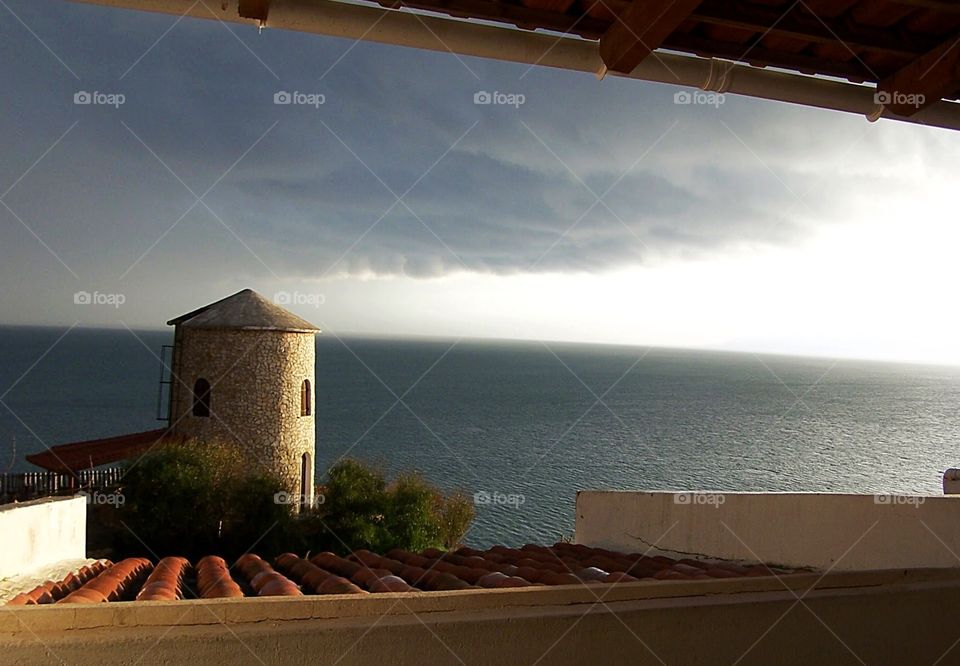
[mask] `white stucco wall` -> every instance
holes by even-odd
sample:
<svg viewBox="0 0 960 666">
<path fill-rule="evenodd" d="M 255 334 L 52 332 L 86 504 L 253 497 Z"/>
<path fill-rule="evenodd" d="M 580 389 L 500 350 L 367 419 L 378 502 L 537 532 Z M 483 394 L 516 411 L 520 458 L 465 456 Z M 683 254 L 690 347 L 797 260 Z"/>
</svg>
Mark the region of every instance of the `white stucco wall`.
<svg viewBox="0 0 960 666">
<path fill-rule="evenodd" d="M 821 569 L 848 570 L 912 568 L 960 568 L 960 496 L 890 496 L 798 493 L 701 493 L 582 491 L 577 495 L 576 522 L 576 542 L 592 546 L 641 553 L 652 547 L 671 553 Z"/>
<path fill-rule="evenodd" d="M 86 498 L 82 496 L 62 498 L 48 498 L 24 503 L 0 505 L 0 578 L 12 577 L 62 561 L 84 558 L 86 547 Z"/>
</svg>

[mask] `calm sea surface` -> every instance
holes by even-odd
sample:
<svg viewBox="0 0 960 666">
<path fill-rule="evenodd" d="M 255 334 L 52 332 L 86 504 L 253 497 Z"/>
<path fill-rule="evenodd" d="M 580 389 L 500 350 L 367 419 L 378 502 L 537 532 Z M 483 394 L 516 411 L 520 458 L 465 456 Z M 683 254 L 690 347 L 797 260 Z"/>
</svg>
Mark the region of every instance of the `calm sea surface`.
<svg viewBox="0 0 960 666">
<path fill-rule="evenodd" d="M 390 471 L 416 469 L 442 487 L 513 496 L 515 503 L 482 505 L 467 541 L 472 544 L 550 542 L 573 532 L 575 492 L 587 488 L 761 490 L 939 493 L 941 471 L 960 462 L 960 368 L 954 368 L 627 347 L 501 342 L 378 340 L 317 338 L 317 472 L 344 454 L 381 463 Z M 50 349 L 66 329 L 0 328 L 0 469 L 28 470 L 24 455 L 49 445 L 156 428 L 160 346 L 171 343 L 170 333 L 74 329 Z"/>
</svg>

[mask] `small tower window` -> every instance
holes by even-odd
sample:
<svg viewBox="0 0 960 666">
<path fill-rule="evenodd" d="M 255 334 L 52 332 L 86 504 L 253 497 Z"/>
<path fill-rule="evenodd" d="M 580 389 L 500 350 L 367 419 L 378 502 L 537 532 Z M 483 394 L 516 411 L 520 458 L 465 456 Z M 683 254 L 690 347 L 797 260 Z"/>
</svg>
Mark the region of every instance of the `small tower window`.
<svg viewBox="0 0 960 666">
<path fill-rule="evenodd" d="M 301 416 L 311 416 L 312 401 L 311 382 L 305 379 L 301 386 Z"/>
<path fill-rule="evenodd" d="M 196 380 L 193 391 L 193 402 L 192 415 L 200 417 L 210 417 L 211 386 L 208 380 L 200 378 Z"/>
</svg>

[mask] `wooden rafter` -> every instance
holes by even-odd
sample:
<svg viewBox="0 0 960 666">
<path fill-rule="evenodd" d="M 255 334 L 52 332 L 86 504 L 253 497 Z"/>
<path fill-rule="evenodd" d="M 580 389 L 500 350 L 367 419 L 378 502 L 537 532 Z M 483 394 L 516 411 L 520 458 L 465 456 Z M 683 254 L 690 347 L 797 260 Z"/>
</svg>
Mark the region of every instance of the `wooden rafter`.
<svg viewBox="0 0 960 666">
<path fill-rule="evenodd" d="M 792 4 L 789 11 L 751 2 L 732 5 L 724 0 L 702 0 L 678 28 L 661 41 L 660 48 L 691 52 L 703 57 L 718 57 L 763 66 L 785 67 L 806 73 L 843 77 L 853 81 L 877 81 L 937 47 L 942 38 L 901 28 L 895 31 L 857 23 L 851 19 L 816 14 L 812 3 Z M 512 24 L 526 30 L 545 29 L 599 41 L 608 31 L 615 32 L 619 19 L 613 21 L 601 11 L 593 11 L 599 2 L 607 12 L 624 17 L 631 4 L 624 0 L 579 0 L 567 11 L 546 8 L 542 0 L 374 0 L 381 6 L 393 9 L 405 8 L 439 13 L 460 18 L 480 19 Z M 753 33 L 754 37 L 746 41 L 726 41 L 723 35 Z M 790 40 L 806 48 L 781 48 L 782 40 Z M 650 48 L 654 41 L 649 34 L 641 39 Z M 820 47 L 834 47 L 824 54 Z M 916 0 L 900 0 L 908 4 Z"/>
<path fill-rule="evenodd" d="M 609 70 L 624 73 L 632 72 L 640 62 L 656 49 L 694 12 L 701 0 L 634 0 L 617 18 L 600 39 L 600 55 L 605 65 Z"/>
<path fill-rule="evenodd" d="M 521 4 L 513 4 L 505 2 L 492 2 L 488 0 L 380 0 L 378 4 L 385 7 L 396 8 L 402 7 L 437 12 L 464 18 L 472 18 L 511 23 L 519 27 L 529 29 L 543 29 L 572 34 L 597 40 L 608 26 L 608 22 L 584 15 L 577 15 L 539 9 L 529 8 Z"/>
<path fill-rule="evenodd" d="M 706 0 L 690 15 L 690 20 L 700 23 L 741 30 L 755 32 L 764 36 L 778 37 L 819 44 L 841 44 L 852 54 L 869 51 L 900 57 L 913 58 L 928 51 L 938 44 L 927 38 L 920 39 L 902 31 L 896 32 L 863 26 L 851 26 L 848 21 L 819 16 L 806 9 L 806 5 L 794 5 L 792 10 L 784 14 L 782 10 L 767 8 L 758 5 L 732 4 L 724 1 Z"/>
<path fill-rule="evenodd" d="M 901 116 L 911 116 L 923 108 L 939 101 L 944 97 L 953 96 L 960 88 L 960 36 L 955 36 L 940 45 L 879 82 L 877 99 L 889 110 Z"/>
<path fill-rule="evenodd" d="M 796 53 L 786 53 L 773 51 L 762 46 L 752 46 L 748 48 L 737 44 L 727 44 L 687 34 L 675 34 L 664 44 L 664 48 L 687 52 L 691 52 L 702 57 L 714 57 L 734 61 L 745 61 L 752 65 L 764 67 L 770 66 L 792 68 L 807 74 L 817 74 L 842 77 L 860 82 L 874 79 L 872 72 L 857 60 L 845 61 L 837 61 Z"/>
<path fill-rule="evenodd" d="M 268 16 L 270 0 L 239 0 L 238 5 L 238 12 L 241 17 L 258 20 L 262 22 L 266 21 Z"/>
</svg>

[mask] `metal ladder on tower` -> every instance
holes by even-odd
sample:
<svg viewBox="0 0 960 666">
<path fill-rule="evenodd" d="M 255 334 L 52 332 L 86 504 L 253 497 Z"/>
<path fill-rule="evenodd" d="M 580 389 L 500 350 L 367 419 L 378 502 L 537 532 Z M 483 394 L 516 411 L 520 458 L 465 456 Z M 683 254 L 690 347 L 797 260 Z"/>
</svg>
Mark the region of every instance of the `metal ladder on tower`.
<svg viewBox="0 0 960 666">
<path fill-rule="evenodd" d="M 176 352 L 178 345 L 162 345 L 160 359 L 161 363 L 159 383 L 158 384 L 156 421 L 166 421 L 170 426 L 170 412 L 173 396 L 173 387 L 177 373 L 177 368 L 172 367 L 174 363 L 179 360 L 179 356 Z M 167 387 L 166 394 L 167 400 L 166 409 L 164 409 L 164 401 L 165 387 Z M 170 352 L 168 361 L 168 351 Z"/>
</svg>

